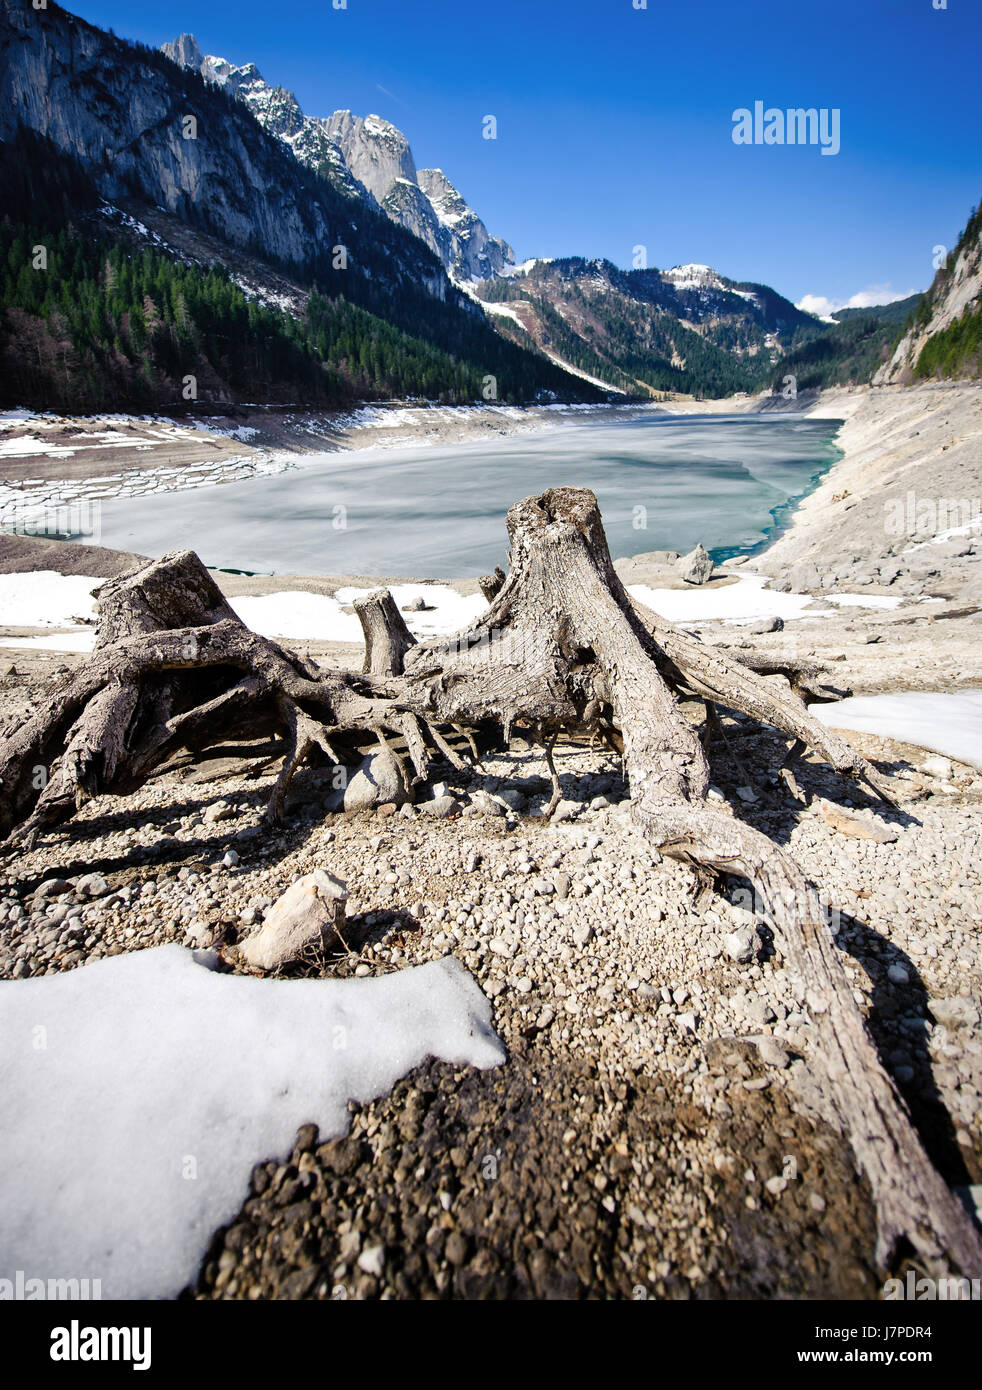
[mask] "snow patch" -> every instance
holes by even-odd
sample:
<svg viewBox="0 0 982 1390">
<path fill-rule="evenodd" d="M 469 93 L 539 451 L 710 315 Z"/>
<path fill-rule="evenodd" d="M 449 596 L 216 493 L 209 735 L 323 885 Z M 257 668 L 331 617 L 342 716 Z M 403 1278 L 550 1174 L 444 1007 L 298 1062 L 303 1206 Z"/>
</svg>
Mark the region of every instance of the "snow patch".
<svg viewBox="0 0 982 1390">
<path fill-rule="evenodd" d="M 171 944 L 93 962 L 81 969 L 0 984 L 0 1166 L 5 1176 L 0 1212 L 0 1276 L 100 1278 L 103 1298 L 172 1298 L 195 1277 L 213 1231 L 233 1218 L 247 1195 L 252 1166 L 289 1150 L 300 1124 L 316 1123 L 322 1141 L 345 1134 L 349 1124 L 348 1101 L 370 1102 L 430 1056 L 483 1068 L 501 1064 L 506 1054 L 491 1027 L 489 1003 L 471 976 L 451 957 L 386 976 L 360 980 L 275 980 L 214 973 L 217 956 Z"/>
<path fill-rule="evenodd" d="M 24 627 L 73 627 L 81 618 L 94 618 L 96 610 L 92 590 L 105 583 L 106 579 L 89 576 L 65 576 L 53 571 L 37 571 L 24 573 L 0 574 L 0 625 Z"/>
<path fill-rule="evenodd" d="M 0 647 L 33 650 L 44 650 L 84 654 L 89 653 L 95 648 L 95 631 L 89 628 L 79 628 L 61 632 L 48 636 L 41 636 L 0 639 Z"/>
<path fill-rule="evenodd" d="M 452 634 L 468 626 L 488 608 L 487 601 L 479 594 L 463 596 L 447 585 L 419 583 L 387 585 L 396 604 L 401 610 L 421 598 L 431 611 L 404 611 L 403 616 L 411 632 L 418 636 Z M 336 598 L 343 603 L 351 603 L 357 598 L 366 596 L 375 590 L 364 588 L 344 588 L 336 591 Z M 359 624 L 359 641 L 361 636 Z"/>
<path fill-rule="evenodd" d="M 645 585 L 631 586 L 628 591 L 641 602 L 663 617 L 683 625 L 714 620 L 738 623 L 774 616 L 787 620 L 825 616 L 827 612 L 808 613 L 813 596 L 764 589 L 768 575 L 741 575 L 735 583 L 719 587 L 691 589 L 654 589 Z M 844 594 L 823 596 L 840 605 L 880 608 L 894 608 L 901 602 L 899 598 Z"/>
<path fill-rule="evenodd" d="M 831 704 L 811 705 L 809 710 L 829 727 L 865 732 L 926 748 L 948 756 L 982 771 L 982 689 L 968 689 L 952 693 L 930 692 L 905 692 L 850 698 Z"/>
</svg>

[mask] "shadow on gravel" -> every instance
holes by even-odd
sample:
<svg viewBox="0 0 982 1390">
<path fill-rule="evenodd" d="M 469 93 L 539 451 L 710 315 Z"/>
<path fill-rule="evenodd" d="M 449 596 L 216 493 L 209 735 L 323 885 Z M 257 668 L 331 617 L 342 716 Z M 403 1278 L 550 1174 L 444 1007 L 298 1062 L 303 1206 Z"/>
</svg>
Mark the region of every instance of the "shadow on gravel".
<svg viewBox="0 0 982 1390">
<path fill-rule="evenodd" d="M 859 963 L 873 982 L 871 1009 L 867 1023 L 883 1067 L 892 1076 L 905 1101 L 929 1157 L 949 1186 L 962 1186 L 978 1179 L 970 1177 L 962 1151 L 956 1140 L 954 1124 L 935 1083 L 927 1033 L 928 995 L 916 965 L 906 954 L 867 925 L 848 914 L 841 914 L 837 945 Z M 899 987 L 905 996 L 901 1000 L 897 986 L 889 980 L 888 969 L 896 964 L 907 972 L 909 982 Z"/>
</svg>

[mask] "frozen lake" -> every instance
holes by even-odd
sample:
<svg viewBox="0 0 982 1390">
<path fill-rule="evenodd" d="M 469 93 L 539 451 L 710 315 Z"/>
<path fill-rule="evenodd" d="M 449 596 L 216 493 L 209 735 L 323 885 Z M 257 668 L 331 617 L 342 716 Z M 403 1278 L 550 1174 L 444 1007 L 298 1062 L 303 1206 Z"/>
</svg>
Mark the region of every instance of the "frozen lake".
<svg viewBox="0 0 982 1390">
<path fill-rule="evenodd" d="M 522 497 L 564 484 L 592 487 L 598 496 L 614 558 L 657 549 L 690 550 L 700 541 L 719 559 L 758 546 L 839 455 L 832 441 L 837 422 L 803 420 L 797 416 L 673 416 L 611 408 L 536 433 L 437 447 L 379 448 L 314 456 L 293 470 L 272 477 L 103 503 L 101 544 L 155 556 L 176 548 L 193 548 L 209 566 L 263 573 L 321 573 L 444 578 L 484 573 L 506 562 L 505 511 Z"/>
</svg>

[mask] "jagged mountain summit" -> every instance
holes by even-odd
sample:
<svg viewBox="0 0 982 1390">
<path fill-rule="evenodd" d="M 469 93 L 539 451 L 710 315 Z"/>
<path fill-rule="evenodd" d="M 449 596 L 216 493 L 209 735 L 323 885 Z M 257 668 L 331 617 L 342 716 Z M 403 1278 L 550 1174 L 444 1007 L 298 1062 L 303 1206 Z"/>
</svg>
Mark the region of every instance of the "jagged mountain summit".
<svg viewBox="0 0 982 1390">
<path fill-rule="evenodd" d="M 203 54 L 193 35 L 183 34 L 176 41 L 162 45 L 162 52 L 180 66 L 199 72 L 207 81 L 223 87 L 244 103 L 264 128 L 288 146 L 299 161 L 325 177 L 344 195 L 362 200 L 417 236 L 434 252 L 454 279 L 464 282 L 488 279 L 507 270 L 515 262 L 512 250 L 502 239 L 493 236 L 440 169 L 417 170 L 407 136 L 374 113 L 362 118 L 347 110 L 337 110 L 327 118 L 306 115 L 292 92 L 270 85 L 252 62 L 237 67 L 220 57 Z"/>
</svg>

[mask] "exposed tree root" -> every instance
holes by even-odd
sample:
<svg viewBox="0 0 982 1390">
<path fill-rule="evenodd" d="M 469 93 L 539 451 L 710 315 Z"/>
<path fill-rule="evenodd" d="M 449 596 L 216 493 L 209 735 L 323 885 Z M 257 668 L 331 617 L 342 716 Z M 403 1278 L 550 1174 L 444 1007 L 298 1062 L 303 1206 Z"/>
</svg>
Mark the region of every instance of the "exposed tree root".
<svg viewBox="0 0 982 1390">
<path fill-rule="evenodd" d="M 878 1262 L 885 1268 L 905 1240 L 924 1258 L 973 1276 L 982 1269 L 982 1245 L 968 1217 L 932 1167 L 865 1029 L 816 894 L 784 850 L 737 818 L 706 806 L 710 765 L 698 731 L 682 713 L 680 698 L 697 697 L 777 728 L 792 740 L 794 754 L 807 745 L 838 770 L 884 791 L 882 782 L 846 741 L 810 714 L 796 690 L 822 690 L 816 670 L 745 662 L 697 640 L 629 599 L 613 568 L 595 498 L 588 490 L 556 489 L 518 503 L 508 514 L 511 572 L 483 582 L 490 610 L 454 639 L 415 643 L 388 592 L 380 590 L 356 606 L 367 638 L 364 672 L 321 671 L 283 647 L 251 632 L 235 617 L 195 555 L 176 553 L 101 588 L 98 645 L 91 659 L 52 700 L 0 741 L 0 833 L 19 843 L 68 818 L 86 797 L 132 791 L 177 750 L 261 736 L 282 738 L 287 751 L 268 806 L 271 818 L 283 817 L 291 777 L 306 760 L 353 763 L 373 738 L 392 756 L 408 791 L 429 775 L 434 754 L 463 767 L 448 734 L 461 734 L 477 760 L 474 730 L 517 728 L 544 745 L 553 783 L 550 813 L 560 796 L 551 750 L 560 732 L 601 739 L 622 754 L 636 823 L 660 851 L 705 871 L 741 874 L 754 885 L 770 911 L 788 966 L 799 978 L 815 1027 L 824 1098 L 847 1134 L 872 1191 L 879 1220 Z M 396 754 L 393 739 L 405 740 L 406 757 Z"/>
</svg>

